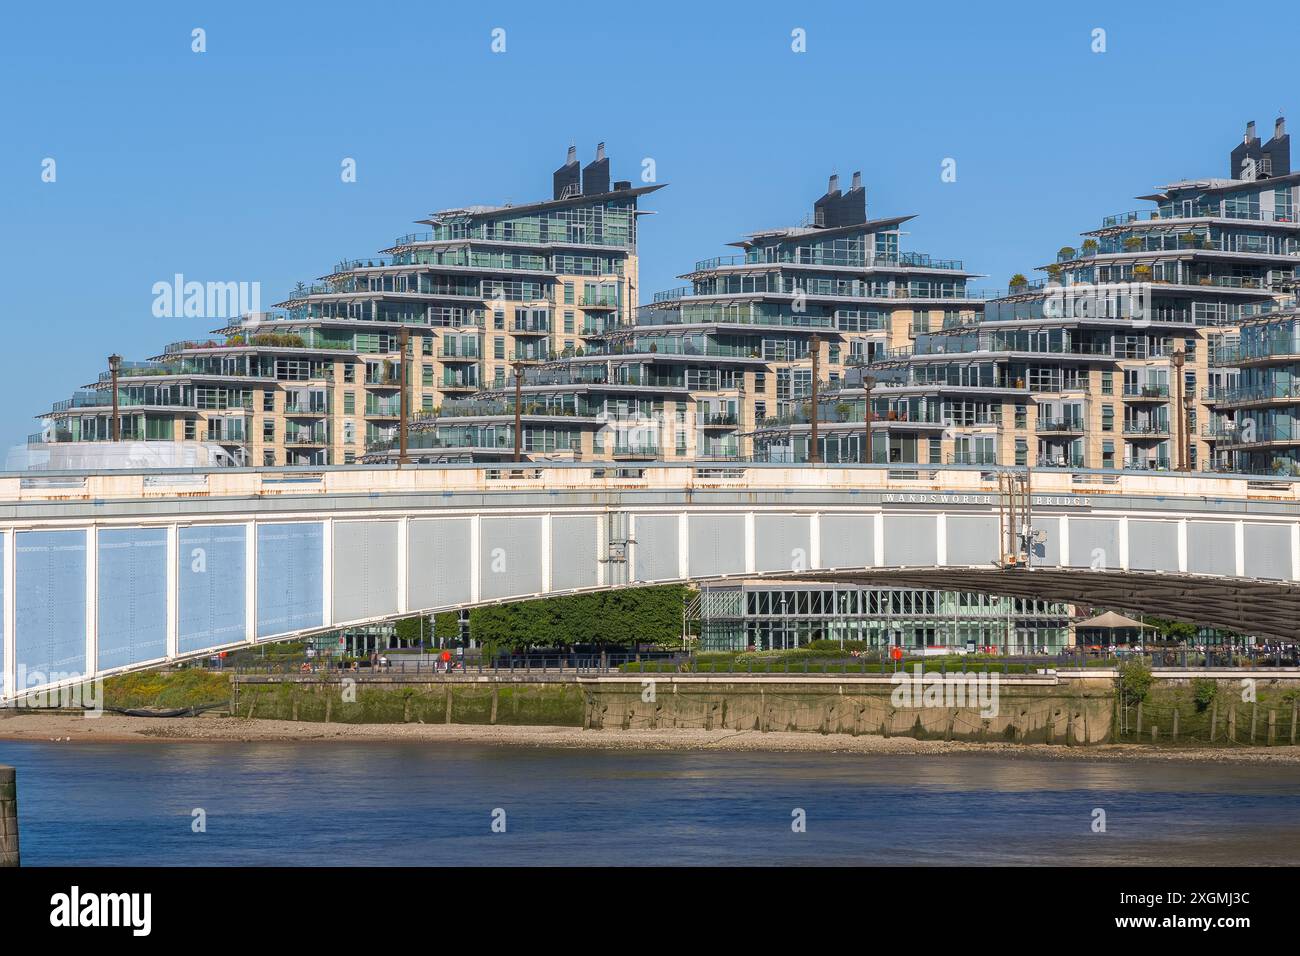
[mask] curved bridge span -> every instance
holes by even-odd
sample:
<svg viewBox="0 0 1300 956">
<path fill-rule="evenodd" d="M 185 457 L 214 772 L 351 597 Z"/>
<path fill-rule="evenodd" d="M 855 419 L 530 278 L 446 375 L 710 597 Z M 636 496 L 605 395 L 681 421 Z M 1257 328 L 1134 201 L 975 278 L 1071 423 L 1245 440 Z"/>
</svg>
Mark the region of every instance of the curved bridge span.
<svg viewBox="0 0 1300 956">
<path fill-rule="evenodd" d="M 98 474 L 0 474 L 0 625 L 5 701 L 44 688 L 254 643 L 276 641 L 409 615 L 511 600 L 656 583 L 777 576 L 989 592 L 1123 607 L 1264 634 L 1300 637 L 1300 487 L 1295 482 L 1200 476 L 1035 471 L 1031 487 L 1031 523 L 1040 534 L 1029 569 L 998 568 L 1004 538 L 996 470 L 867 466 L 580 464 L 518 467 L 446 466 Z"/>
</svg>

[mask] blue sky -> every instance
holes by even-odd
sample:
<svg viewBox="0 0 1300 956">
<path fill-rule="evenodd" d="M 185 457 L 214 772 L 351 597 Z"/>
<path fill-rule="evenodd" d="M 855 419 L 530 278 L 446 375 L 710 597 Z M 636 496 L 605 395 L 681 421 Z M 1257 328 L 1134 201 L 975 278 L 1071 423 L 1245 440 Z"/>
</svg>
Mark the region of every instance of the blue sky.
<svg viewBox="0 0 1300 956">
<path fill-rule="evenodd" d="M 862 169 L 872 217 L 916 213 L 904 248 L 963 260 L 994 288 L 1044 262 L 1107 214 L 1141 206 L 1132 197 L 1182 176 L 1226 176 L 1228 152 L 1250 118 L 1267 134 L 1294 83 L 1294 64 L 1280 51 L 1300 23 L 1300 8 L 1275 7 L 1264 16 L 1223 22 L 1231 7 L 1197 2 L 1056 4 L 728 2 L 594 3 L 265 3 L 6 4 L 0 15 L 0 273 L 4 278 L 8 351 L 0 384 L 0 443 L 17 443 L 38 425 L 30 416 L 94 378 L 111 351 L 140 359 L 220 323 L 153 317 L 151 285 L 178 272 L 201 281 L 259 281 L 267 304 L 344 258 L 373 254 L 434 209 L 469 203 L 521 202 L 549 196 L 550 176 L 572 140 L 585 163 L 599 140 L 607 142 L 615 178 L 636 179 L 646 156 L 669 187 L 649 198 L 641 235 L 642 294 L 680 284 L 675 276 L 746 232 L 802 220 L 832 173 Z M 357 183 L 339 179 L 343 157 L 357 160 Z M 207 53 L 190 51 L 194 27 L 207 30 Z M 943 159 L 956 159 L 957 182 L 940 181 Z M 506 53 L 491 52 L 491 30 L 506 30 Z M 807 53 L 790 50 L 794 28 L 806 30 Z M 57 162 L 57 182 L 40 181 L 45 157 Z M 1106 53 L 1091 52 L 1095 28 L 1106 30 Z"/>
</svg>

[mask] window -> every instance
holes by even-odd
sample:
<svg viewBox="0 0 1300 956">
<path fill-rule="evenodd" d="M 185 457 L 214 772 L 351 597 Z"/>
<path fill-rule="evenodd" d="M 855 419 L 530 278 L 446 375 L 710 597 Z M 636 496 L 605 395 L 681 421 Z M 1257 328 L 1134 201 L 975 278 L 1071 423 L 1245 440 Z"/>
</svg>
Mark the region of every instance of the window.
<svg viewBox="0 0 1300 956">
<path fill-rule="evenodd" d="M 275 407 L 274 396 L 274 392 L 268 389 L 263 392 L 263 411 L 268 412 L 273 412 Z"/>
<path fill-rule="evenodd" d="M 1114 385 L 1113 384 L 1113 372 L 1104 370 L 1101 374 L 1101 393 L 1107 395 L 1113 394 Z"/>
<path fill-rule="evenodd" d="M 356 380 L 356 366 L 353 364 L 344 364 L 344 383 L 354 383 Z"/>
<path fill-rule="evenodd" d="M 263 467 L 271 467 L 275 465 L 275 454 L 273 450 L 265 450 L 263 453 Z"/>
<path fill-rule="evenodd" d="M 575 291 L 573 282 L 564 282 L 564 304 L 569 305 L 575 304 Z"/>
<path fill-rule="evenodd" d="M 505 338 L 501 336 L 495 336 L 493 342 L 494 358 L 498 360 L 504 360 L 506 356 Z"/>
<path fill-rule="evenodd" d="M 422 366 L 422 374 L 421 381 L 422 387 L 429 388 L 434 387 L 434 366 L 427 364 Z"/>
<path fill-rule="evenodd" d="M 355 391 L 344 391 L 344 397 L 343 410 L 345 414 L 355 414 L 356 408 L 356 396 Z"/>
<path fill-rule="evenodd" d="M 275 424 L 273 419 L 268 418 L 263 420 L 263 442 L 275 442 Z"/>
<path fill-rule="evenodd" d="M 1015 416 L 1014 427 L 1017 429 L 1023 429 L 1027 427 L 1027 406 L 1023 404 L 1017 404 L 1015 407 Z"/>
<path fill-rule="evenodd" d="M 434 409 L 433 400 L 433 396 L 430 394 L 426 394 L 422 396 L 422 412 L 428 413 L 432 413 Z"/>
<path fill-rule="evenodd" d="M 184 423 L 183 435 L 185 440 L 196 440 L 196 422 L 193 420 L 186 420 Z"/>
<path fill-rule="evenodd" d="M 429 336 L 424 336 L 421 341 L 422 347 L 422 355 L 427 356 L 432 356 L 433 352 L 433 338 Z"/>
<path fill-rule="evenodd" d="M 563 320 L 563 332 L 566 334 L 573 334 L 575 330 L 575 319 L 573 310 L 565 310 Z"/>
<path fill-rule="evenodd" d="M 493 315 L 493 328 L 497 330 L 504 330 L 505 326 L 505 314 L 504 310 L 494 310 Z"/>
<path fill-rule="evenodd" d="M 1107 404 L 1102 406 L 1101 425 L 1102 432 L 1112 432 L 1114 429 L 1114 406 Z"/>
</svg>

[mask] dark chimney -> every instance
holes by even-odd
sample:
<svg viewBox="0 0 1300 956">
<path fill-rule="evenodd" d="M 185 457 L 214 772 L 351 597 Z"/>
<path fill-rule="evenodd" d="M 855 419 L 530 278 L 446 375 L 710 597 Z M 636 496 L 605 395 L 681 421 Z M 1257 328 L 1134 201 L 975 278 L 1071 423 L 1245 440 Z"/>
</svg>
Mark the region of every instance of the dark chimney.
<svg viewBox="0 0 1300 956">
<path fill-rule="evenodd" d="M 1290 159 L 1289 136 L 1285 131 L 1285 121 L 1283 117 L 1277 117 L 1273 137 L 1260 149 L 1266 161 L 1266 168 L 1265 175 L 1272 177 L 1283 176 L 1290 174 Z"/>
<path fill-rule="evenodd" d="M 1262 178 L 1268 174 L 1261 170 L 1262 152 L 1260 142 L 1255 133 L 1255 121 L 1248 121 L 1243 139 L 1232 151 L 1230 157 L 1231 167 L 1229 177 L 1233 179 Z"/>
<path fill-rule="evenodd" d="M 852 184 L 850 190 L 842 196 L 838 203 L 839 209 L 839 225 L 855 225 L 866 221 L 866 199 L 865 190 L 862 185 L 860 171 L 855 171 L 852 175 Z"/>
<path fill-rule="evenodd" d="M 841 195 L 837 174 L 831 174 L 829 181 L 827 193 L 814 202 L 814 223 L 818 226 L 830 228 L 835 224 L 837 203 Z"/>
<path fill-rule="evenodd" d="M 840 193 L 838 175 L 831 175 L 827 193 L 814 203 L 814 220 L 817 225 L 824 228 L 834 228 L 859 224 L 866 221 L 865 191 L 861 184 L 861 173 L 857 170 L 853 174 L 851 189 L 846 193 Z"/>
<path fill-rule="evenodd" d="M 601 194 L 609 192 L 610 183 L 609 162 L 605 154 L 605 143 L 598 143 L 595 160 L 582 169 L 582 194 L 587 195 Z"/>
<path fill-rule="evenodd" d="M 576 147 L 572 145 L 568 148 L 567 162 L 553 173 L 553 198 L 558 200 L 564 198 L 566 194 L 577 194 L 580 181 L 580 168 L 577 160 Z"/>
</svg>

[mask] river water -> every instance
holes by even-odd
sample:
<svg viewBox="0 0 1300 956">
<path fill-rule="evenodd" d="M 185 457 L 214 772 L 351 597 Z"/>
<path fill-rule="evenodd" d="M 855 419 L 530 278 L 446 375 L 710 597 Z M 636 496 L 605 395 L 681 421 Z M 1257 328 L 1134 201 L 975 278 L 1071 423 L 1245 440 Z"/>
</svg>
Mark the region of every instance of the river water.
<svg viewBox="0 0 1300 956">
<path fill-rule="evenodd" d="M 1153 864 L 1248 865 L 1293 864 L 1300 860 L 1300 767 L 1155 761 L 1102 761 L 966 754 L 935 756 L 705 752 L 635 752 L 420 743 L 0 743 L 0 762 L 18 766 L 22 854 L 25 865 L 876 864 Z M 202 809 L 207 832 L 193 833 L 194 810 Z M 492 832 L 495 810 L 504 811 L 505 833 Z M 1097 809 L 1105 812 L 1105 833 L 1093 831 Z M 795 810 L 803 810 L 806 830 L 794 832 Z"/>
</svg>

